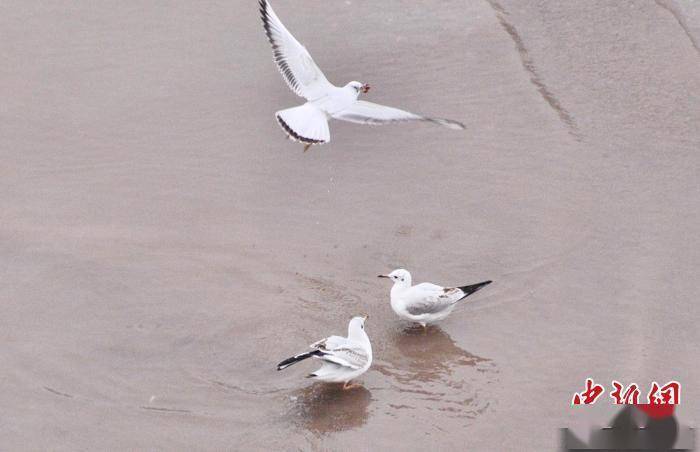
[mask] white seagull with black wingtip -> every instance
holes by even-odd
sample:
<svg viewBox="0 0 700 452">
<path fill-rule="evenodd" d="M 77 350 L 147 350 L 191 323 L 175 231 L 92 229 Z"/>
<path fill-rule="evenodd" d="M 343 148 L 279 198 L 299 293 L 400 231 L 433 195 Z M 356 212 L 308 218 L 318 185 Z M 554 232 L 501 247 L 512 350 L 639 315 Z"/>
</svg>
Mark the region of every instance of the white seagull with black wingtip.
<svg viewBox="0 0 700 452">
<path fill-rule="evenodd" d="M 391 305 L 396 314 L 403 318 L 419 323 L 424 327 L 428 324 L 442 320 L 450 314 L 458 302 L 492 282 L 490 280 L 470 285 L 458 287 L 444 287 L 429 283 L 421 283 L 412 286 L 411 274 L 406 269 L 397 269 L 386 275 L 379 275 L 379 277 L 391 279 L 394 283 L 390 293 Z"/>
<path fill-rule="evenodd" d="M 398 109 L 369 102 L 358 100 L 360 93 L 368 93 L 370 86 L 353 80 L 343 87 L 337 87 L 330 83 L 315 63 L 305 47 L 300 44 L 282 23 L 266 0 L 259 0 L 260 10 L 265 31 L 273 50 L 274 60 L 290 89 L 300 96 L 308 100 L 305 104 L 276 112 L 277 121 L 287 134 L 290 139 L 304 143 L 304 152 L 312 145 L 324 144 L 330 141 L 328 119 L 332 118 L 357 123 L 374 125 L 410 121 L 427 121 L 453 129 L 465 129 L 464 125 L 452 120 L 426 117 Z"/>
<path fill-rule="evenodd" d="M 364 329 L 364 325 L 368 315 L 353 317 L 348 324 L 348 337 L 332 336 L 316 342 L 309 346 L 312 350 L 294 356 L 284 360 L 277 365 L 277 370 L 282 370 L 298 362 L 312 357 L 323 361 L 322 367 L 307 376 L 309 378 L 332 383 L 344 383 L 343 390 L 354 386 L 347 383 L 365 373 L 369 368 L 372 362 L 372 349 L 370 341 Z"/>
</svg>

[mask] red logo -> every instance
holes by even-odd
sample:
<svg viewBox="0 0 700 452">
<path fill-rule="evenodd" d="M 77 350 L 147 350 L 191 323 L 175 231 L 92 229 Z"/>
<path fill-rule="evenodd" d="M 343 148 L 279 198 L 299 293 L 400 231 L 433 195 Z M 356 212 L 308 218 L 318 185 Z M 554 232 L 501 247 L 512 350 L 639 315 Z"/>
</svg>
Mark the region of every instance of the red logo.
<svg viewBox="0 0 700 452">
<path fill-rule="evenodd" d="M 654 380 L 650 391 L 648 394 L 648 400 L 649 404 L 666 404 L 675 405 L 680 404 L 680 397 L 681 385 L 676 381 L 670 381 L 660 389 L 658 384 Z"/>
<path fill-rule="evenodd" d="M 673 380 L 660 387 L 656 381 L 652 382 L 650 390 L 647 395 L 647 404 L 640 404 L 640 388 L 635 382 L 626 387 L 618 381 L 614 380 L 612 382 L 613 390 L 609 393 L 614 404 L 623 405 L 639 405 L 641 409 L 653 417 L 652 413 L 667 413 L 669 409 L 658 409 L 658 406 L 672 406 L 680 404 L 681 385 L 678 381 Z M 593 404 L 605 391 L 604 387 L 595 383 L 592 378 L 586 378 L 585 390 L 579 393 L 574 393 L 572 400 L 572 405 Z M 662 418 L 669 414 L 664 414 Z M 672 414 L 673 409 L 669 410 Z M 651 408 L 642 408 L 648 406 Z"/>
<path fill-rule="evenodd" d="M 589 404 L 593 404 L 597 399 L 604 391 L 603 387 L 594 383 L 593 379 L 587 377 L 586 382 L 586 390 L 580 393 L 575 393 L 572 400 L 572 405 Z"/>
<path fill-rule="evenodd" d="M 639 404 L 639 396 L 640 392 L 638 386 L 634 383 L 629 386 L 623 394 L 622 391 L 624 387 L 617 380 L 613 380 L 612 384 L 615 389 L 614 391 L 610 393 L 610 397 L 614 399 L 614 404 Z"/>
</svg>

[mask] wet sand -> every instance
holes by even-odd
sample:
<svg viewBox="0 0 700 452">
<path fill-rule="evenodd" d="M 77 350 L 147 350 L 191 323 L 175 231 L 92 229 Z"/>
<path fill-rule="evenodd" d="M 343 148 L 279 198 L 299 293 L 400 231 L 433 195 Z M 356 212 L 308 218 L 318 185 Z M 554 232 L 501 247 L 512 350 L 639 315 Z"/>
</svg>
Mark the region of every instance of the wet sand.
<svg viewBox="0 0 700 452">
<path fill-rule="evenodd" d="M 427 125 L 371 127 L 332 122 L 332 143 L 304 154 L 279 131 L 273 112 L 299 103 L 275 70 L 254 2 L 34 2 L 7 0 L 0 5 L 0 305 L 1 449 L 295 450 L 299 449 L 422 450 L 554 450 L 560 429 L 577 421 L 569 402 L 587 376 L 646 384 L 676 379 L 684 384 L 679 419 L 696 427 L 700 418 L 698 304 L 700 165 L 700 4 L 689 1 L 578 2 L 448 1 L 437 7 L 404 1 L 274 2 L 278 14 L 336 85 L 356 80 L 372 84 L 369 100 L 464 121 L 468 131 L 460 133 Z M 275 363 L 324 335 L 343 332 L 351 314 L 366 312 L 376 360 L 357 391 L 343 392 L 302 378 L 313 368 L 308 362 L 277 373 Z M 453 286 L 492 278 L 495 282 L 425 335 L 398 319 L 389 307 L 387 282 L 374 276 L 400 266 L 410 269 L 415 278 Z"/>
</svg>

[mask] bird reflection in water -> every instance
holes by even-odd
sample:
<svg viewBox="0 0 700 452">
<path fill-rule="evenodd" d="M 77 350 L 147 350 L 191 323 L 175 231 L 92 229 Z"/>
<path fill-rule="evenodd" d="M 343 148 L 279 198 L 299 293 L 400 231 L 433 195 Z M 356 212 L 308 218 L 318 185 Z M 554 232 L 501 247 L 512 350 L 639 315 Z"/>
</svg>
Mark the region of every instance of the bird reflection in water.
<svg viewBox="0 0 700 452">
<path fill-rule="evenodd" d="M 396 409 L 414 409 L 420 407 L 439 410 L 447 415 L 466 418 L 475 418 L 487 408 L 488 402 L 478 395 L 493 378 L 496 371 L 492 361 L 472 354 L 457 346 L 450 336 L 437 326 L 429 326 L 425 329 L 419 325 L 411 325 L 398 328 L 390 332 L 388 339 L 389 344 L 382 353 L 383 360 L 373 367 L 393 381 L 392 387 L 401 395 L 395 403 L 389 405 Z"/>
<path fill-rule="evenodd" d="M 368 407 L 371 401 L 371 392 L 364 387 L 358 386 L 344 391 L 341 384 L 331 384 L 317 383 L 295 392 L 291 398 L 294 405 L 293 409 L 296 419 L 306 428 L 318 434 L 342 431 L 357 428 L 365 424 L 369 413 Z"/>
<path fill-rule="evenodd" d="M 491 367 L 490 360 L 474 355 L 458 347 L 448 334 L 437 326 L 429 326 L 425 329 L 419 325 L 410 325 L 392 332 L 390 339 L 391 345 L 399 353 L 390 353 L 387 360 L 394 369 L 384 369 L 389 373 L 396 377 L 399 382 L 408 383 L 413 381 L 428 382 L 439 380 L 446 380 L 456 367 L 468 366 L 483 370 Z"/>
</svg>

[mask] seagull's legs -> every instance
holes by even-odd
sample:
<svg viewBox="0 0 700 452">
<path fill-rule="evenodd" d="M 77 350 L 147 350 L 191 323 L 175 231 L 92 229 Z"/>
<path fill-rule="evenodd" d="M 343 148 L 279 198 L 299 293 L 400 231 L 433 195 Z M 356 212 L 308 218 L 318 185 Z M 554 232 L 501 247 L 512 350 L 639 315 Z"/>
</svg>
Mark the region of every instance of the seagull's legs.
<svg viewBox="0 0 700 452">
<path fill-rule="evenodd" d="M 303 153 L 304 151 L 304 153 L 310 148 L 312 144 L 310 143 L 308 143 L 304 145 Z"/>
<path fill-rule="evenodd" d="M 349 381 L 347 382 L 345 382 L 342 388 L 343 390 L 347 390 L 355 388 L 360 386 L 362 386 L 356 383 L 352 383 Z"/>
<path fill-rule="evenodd" d="M 426 335 L 427 333 L 427 324 L 422 322 L 420 323 L 423 328 L 423 334 Z"/>
</svg>

